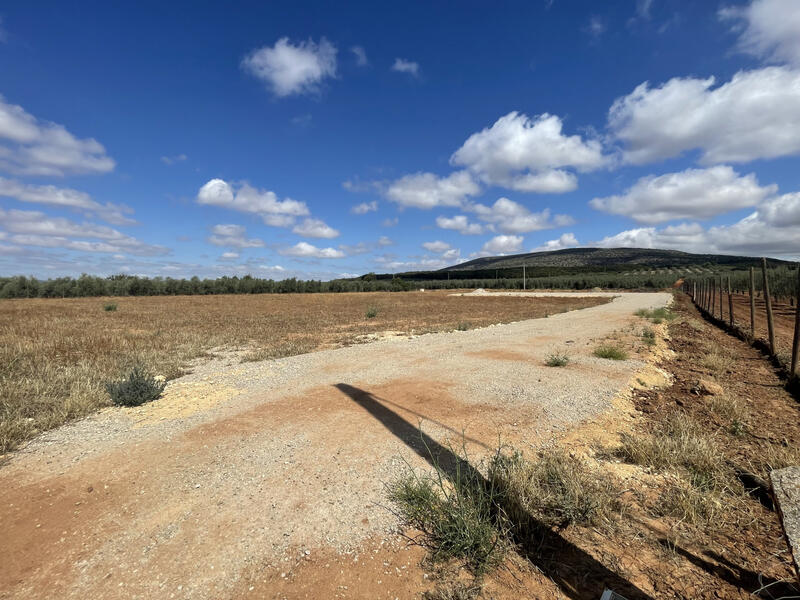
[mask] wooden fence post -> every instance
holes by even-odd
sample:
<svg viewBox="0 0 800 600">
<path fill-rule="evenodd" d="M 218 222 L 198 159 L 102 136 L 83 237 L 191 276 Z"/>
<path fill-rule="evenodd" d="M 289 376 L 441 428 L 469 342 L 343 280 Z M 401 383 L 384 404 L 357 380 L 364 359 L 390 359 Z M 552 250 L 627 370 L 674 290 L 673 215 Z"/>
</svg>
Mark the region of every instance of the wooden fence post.
<svg viewBox="0 0 800 600">
<path fill-rule="evenodd" d="M 722 274 L 719 277 L 719 319 L 724 322 L 723 299 L 723 295 L 724 287 Z"/>
<path fill-rule="evenodd" d="M 798 280 L 795 305 L 795 323 L 792 354 L 790 373 L 790 379 L 798 376 L 797 370 L 800 351 L 800 266 L 798 266 Z"/>
<path fill-rule="evenodd" d="M 750 309 L 750 320 L 751 338 L 755 340 L 755 295 L 754 286 L 755 288 L 754 279 L 754 267 L 750 266 L 750 287 L 749 291 Z"/>
<path fill-rule="evenodd" d="M 692 285 L 693 285 L 692 292 L 692 300 L 696 305 L 697 299 L 697 282 L 693 280 Z"/>
<path fill-rule="evenodd" d="M 710 314 L 713 319 L 716 308 L 716 294 L 717 292 L 715 279 L 712 277 L 710 281 L 711 289 L 711 293 Z"/>
<path fill-rule="evenodd" d="M 703 309 L 704 295 L 704 282 L 705 281 L 701 280 L 698 287 L 699 301 L 698 305 L 701 310 Z"/>
<path fill-rule="evenodd" d="M 706 308 L 706 280 L 704 279 L 700 283 L 700 308 L 705 311 Z"/>
<path fill-rule="evenodd" d="M 733 300 L 730 275 L 728 276 L 727 283 L 728 294 L 729 316 L 729 323 L 732 328 L 734 325 L 734 313 Z"/>
<path fill-rule="evenodd" d="M 767 322 L 768 328 L 769 345 L 771 353 L 774 356 L 776 352 L 774 330 L 773 316 L 772 309 L 767 271 L 767 265 L 766 258 L 762 258 L 763 292 L 766 305 Z"/>
</svg>

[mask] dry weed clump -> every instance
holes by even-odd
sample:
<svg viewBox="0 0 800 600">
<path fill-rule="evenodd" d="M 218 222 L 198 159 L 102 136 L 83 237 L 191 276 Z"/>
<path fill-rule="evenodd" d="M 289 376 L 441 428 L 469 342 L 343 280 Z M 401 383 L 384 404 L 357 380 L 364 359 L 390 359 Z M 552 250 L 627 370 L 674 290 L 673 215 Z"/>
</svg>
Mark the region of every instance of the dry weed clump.
<svg viewBox="0 0 800 600">
<path fill-rule="evenodd" d="M 563 310 L 590 307 L 608 301 L 604 298 L 536 299 L 526 300 L 504 297 L 454 297 L 444 293 L 414 293 L 242 295 L 56 299 L 0 300 L 0 453 L 7 452 L 36 434 L 109 405 L 105 382 L 122 378 L 136 363 L 153 373 L 172 379 L 182 374 L 188 362 L 218 347 L 254 349 L 247 359 L 260 360 L 307 352 L 319 348 L 347 344 L 362 335 L 389 330 L 450 330 L 453 323 L 469 320 L 473 327 L 538 317 Z M 382 308 L 376 318 L 364 319 L 366 300 Z M 105 310 L 103 306 L 114 304 L 118 310 Z"/>
<path fill-rule="evenodd" d="M 610 476 L 590 468 L 584 460 L 570 455 L 560 448 L 540 453 L 536 460 L 526 460 L 518 451 L 511 454 L 497 454 L 489 466 L 489 477 L 503 493 L 505 511 L 515 528 L 527 530 L 540 525 L 563 527 L 571 524 L 584 525 L 598 525 L 620 510 L 619 496 L 620 492 L 615 481 Z"/>
<path fill-rule="evenodd" d="M 649 434 L 622 434 L 622 445 L 615 453 L 628 462 L 666 473 L 665 488 L 655 509 L 656 514 L 673 516 L 692 524 L 706 523 L 719 516 L 724 507 L 726 494 L 739 495 L 743 490 L 721 450 L 722 441 L 715 435 L 707 433 L 698 423 L 683 413 L 675 412 L 663 418 Z"/>
<path fill-rule="evenodd" d="M 728 372 L 732 369 L 735 359 L 729 351 L 712 341 L 705 345 L 707 349 L 700 361 L 700 365 L 708 370 L 713 374 L 718 375 Z"/>
</svg>

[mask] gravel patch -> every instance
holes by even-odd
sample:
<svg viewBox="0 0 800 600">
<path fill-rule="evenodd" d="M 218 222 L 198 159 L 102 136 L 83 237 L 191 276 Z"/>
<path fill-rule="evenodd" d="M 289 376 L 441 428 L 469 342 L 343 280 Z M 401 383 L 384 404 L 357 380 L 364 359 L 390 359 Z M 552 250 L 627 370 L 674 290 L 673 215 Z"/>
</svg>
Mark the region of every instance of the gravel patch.
<svg viewBox="0 0 800 600">
<path fill-rule="evenodd" d="M 671 301 L 670 293 L 621 293 L 608 304 L 539 319 L 464 331 L 382 339 L 372 343 L 261 362 L 240 363 L 236 353 L 220 353 L 212 360 L 194 365 L 192 373 L 169 383 L 162 399 L 138 408 L 112 408 L 40 436 L 14 454 L 0 472 L 0 522 L 14 524 L 6 551 L 15 558 L 0 567 L 0 585 L 12 597 L 53 597 L 167 597 L 181 587 L 175 597 L 214 598 L 228 593 L 243 571 L 297 549 L 332 547 L 340 552 L 356 552 L 365 539 L 390 539 L 398 524 L 385 505 L 384 485 L 408 465 L 428 469 L 415 427 L 442 442 L 460 445 L 462 434 L 471 456 L 478 459 L 500 440 L 532 449 L 609 408 L 611 400 L 643 364 L 635 360 L 605 361 L 590 355 L 597 341 L 631 324 L 635 310 L 663 306 Z M 546 354 L 567 347 L 571 358 L 567 368 L 544 367 Z"/>
</svg>

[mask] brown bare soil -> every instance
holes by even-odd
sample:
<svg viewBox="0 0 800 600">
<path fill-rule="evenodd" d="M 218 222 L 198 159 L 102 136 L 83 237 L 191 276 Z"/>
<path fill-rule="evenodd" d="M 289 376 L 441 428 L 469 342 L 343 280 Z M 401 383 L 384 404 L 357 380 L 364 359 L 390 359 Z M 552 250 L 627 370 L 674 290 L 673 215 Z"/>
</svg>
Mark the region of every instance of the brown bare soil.
<svg viewBox="0 0 800 600">
<path fill-rule="evenodd" d="M 772 301 L 773 317 L 777 352 L 784 362 L 788 362 L 791 351 L 796 313 L 796 308 L 784 298 Z M 750 332 L 750 303 L 748 295 L 734 294 L 734 321 L 745 332 Z M 768 329 L 766 315 L 766 306 L 762 297 L 757 297 L 755 303 L 755 338 L 767 341 L 768 337 Z M 727 296 L 723 296 L 723 316 L 725 321 L 729 322 L 729 308 Z M 718 306 L 715 315 L 719 314 Z"/>
<path fill-rule="evenodd" d="M 85 415 L 108 404 L 105 382 L 119 377 L 136 362 L 169 379 L 182 375 L 189 361 L 218 348 L 247 349 L 244 360 L 256 360 L 301 354 L 319 349 L 372 341 L 380 332 L 408 335 L 524 320 L 605 303 L 609 298 L 537 298 L 522 302 L 514 298 L 495 297 L 483 298 L 450 296 L 446 291 L 421 293 L 319 294 L 151 297 L 130 297 L 113 299 L 119 308 L 111 313 L 103 310 L 109 298 L 4 300 L 0 302 L 0 455 L 40 432 Z M 366 318 L 368 308 L 378 309 L 375 318 Z"/>
</svg>

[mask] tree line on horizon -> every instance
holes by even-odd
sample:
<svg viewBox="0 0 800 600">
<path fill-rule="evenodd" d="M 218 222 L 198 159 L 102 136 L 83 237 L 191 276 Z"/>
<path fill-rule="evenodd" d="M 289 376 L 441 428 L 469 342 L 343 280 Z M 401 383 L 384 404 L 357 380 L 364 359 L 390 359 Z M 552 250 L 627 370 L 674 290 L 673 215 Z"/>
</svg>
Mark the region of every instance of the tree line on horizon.
<svg viewBox="0 0 800 600">
<path fill-rule="evenodd" d="M 220 295 L 228 294 L 376 292 L 381 291 L 397 292 L 421 289 L 457 289 L 474 288 L 497 289 L 590 289 L 596 287 L 616 289 L 658 289 L 672 286 L 678 276 L 668 272 L 656 272 L 649 274 L 606 272 L 519 278 L 496 278 L 446 279 L 446 274 L 442 273 L 445 278 L 436 280 L 412 280 L 396 275 L 386 279 L 370 274 L 357 278 L 326 281 L 289 278 L 283 280 L 261 279 L 250 275 L 201 279 L 197 277 L 179 279 L 156 277 L 152 278 L 129 275 L 95 276 L 84 274 L 79 277 L 62 277 L 43 280 L 24 276 L 0 277 L 0 299 L 25 298 L 67 298 L 117 296 Z"/>
</svg>

